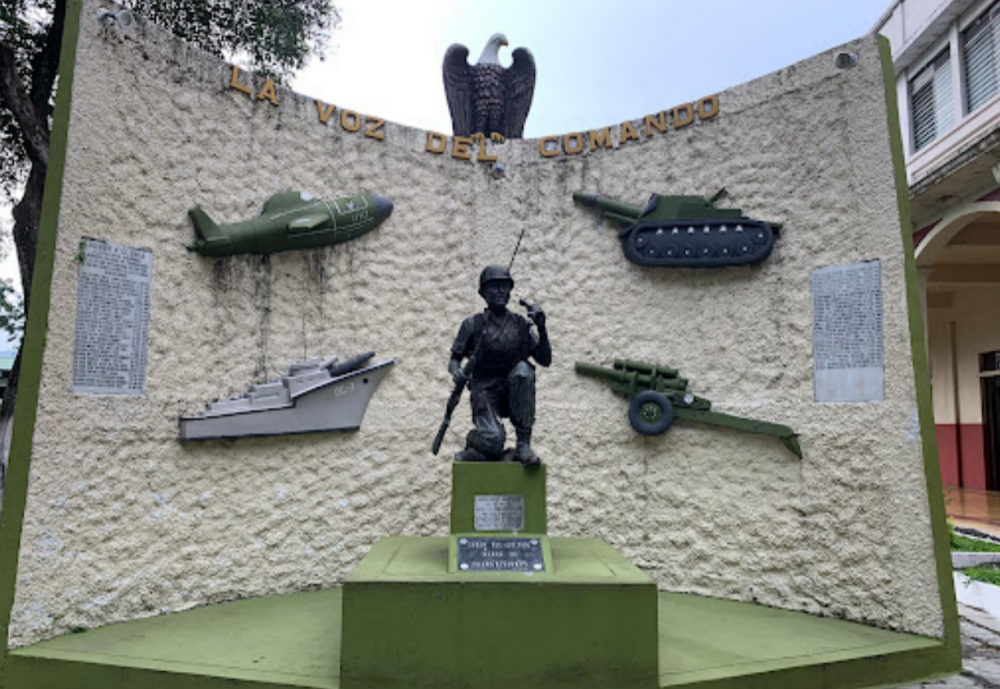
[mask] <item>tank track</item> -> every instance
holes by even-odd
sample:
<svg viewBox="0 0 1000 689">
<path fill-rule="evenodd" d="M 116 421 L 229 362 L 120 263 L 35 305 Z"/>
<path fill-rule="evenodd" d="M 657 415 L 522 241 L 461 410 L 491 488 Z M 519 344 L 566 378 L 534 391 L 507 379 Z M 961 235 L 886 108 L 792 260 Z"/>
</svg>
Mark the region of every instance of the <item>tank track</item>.
<svg viewBox="0 0 1000 689">
<path fill-rule="evenodd" d="M 712 268 L 758 264 L 769 256 L 774 246 L 775 232 L 768 223 L 745 217 L 640 221 L 621 230 L 619 235 L 626 258 L 636 264 L 646 266 Z"/>
</svg>

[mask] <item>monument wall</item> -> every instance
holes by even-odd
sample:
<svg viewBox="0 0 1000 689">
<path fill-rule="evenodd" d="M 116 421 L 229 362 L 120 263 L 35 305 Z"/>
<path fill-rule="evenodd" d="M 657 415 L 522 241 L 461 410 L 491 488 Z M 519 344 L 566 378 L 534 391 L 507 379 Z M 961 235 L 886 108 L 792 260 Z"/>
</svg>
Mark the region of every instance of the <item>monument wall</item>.
<svg viewBox="0 0 1000 689">
<path fill-rule="evenodd" d="M 70 631 L 229 599 L 335 586 L 378 538 L 389 535 L 439 535 L 448 532 L 450 454 L 461 447 L 470 420 L 462 404 L 438 458 L 428 451 L 452 385 L 445 366 L 460 320 L 482 308 L 475 281 L 486 263 L 508 264 L 517 243 L 514 297 L 528 297 L 546 308 L 554 352 L 553 367 L 539 370 L 535 448 L 548 467 L 550 534 L 602 537 L 655 578 L 660 589 L 745 600 L 933 636 L 943 634 L 916 400 L 903 272 L 904 262 L 878 44 L 872 36 L 842 47 L 859 55 L 856 68 L 837 69 L 832 51 L 691 104 L 586 132 L 482 146 L 399 125 L 281 89 L 141 24 L 122 37 L 94 21 L 99 3 L 86 0 L 80 33 L 47 336 L 11 632 L 14 646 Z M 396 360 L 358 431 L 184 443 L 178 441 L 178 418 L 281 372 L 293 360 L 370 350 Z M 710 270 L 645 268 L 624 259 L 615 226 L 572 202 L 573 191 L 590 191 L 642 206 L 650 193 L 706 195 L 727 188 L 722 204 L 784 225 L 771 257 L 759 266 Z M 138 250 L 151 259 L 148 340 L 138 394 L 92 394 L 73 387 L 84 238 Z M 185 249 L 195 236 L 186 211 L 198 204 L 220 223 L 249 219 L 272 194 L 291 189 L 329 198 L 366 190 L 391 199 L 395 211 L 379 228 L 343 245 L 271 255 L 204 258 Z M 814 368 L 816 269 L 878 266 L 864 294 L 880 293 L 882 311 L 868 316 L 880 329 L 884 354 L 882 400 L 817 403 Z M 626 403 L 601 382 L 574 373 L 577 360 L 608 365 L 619 356 L 675 366 L 720 411 L 789 425 L 800 435 L 801 461 L 772 437 L 679 421 L 662 436 L 640 437 L 626 422 Z"/>
</svg>

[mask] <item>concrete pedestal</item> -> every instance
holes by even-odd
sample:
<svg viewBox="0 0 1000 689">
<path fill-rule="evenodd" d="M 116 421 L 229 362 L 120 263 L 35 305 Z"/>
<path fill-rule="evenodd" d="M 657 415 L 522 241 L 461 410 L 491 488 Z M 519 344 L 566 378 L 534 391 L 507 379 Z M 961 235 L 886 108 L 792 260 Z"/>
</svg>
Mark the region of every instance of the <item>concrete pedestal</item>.
<svg viewBox="0 0 1000 689">
<path fill-rule="evenodd" d="M 550 539 L 546 534 L 545 468 L 509 463 L 454 463 L 450 538 L 391 538 L 380 540 L 344 582 L 341 681 L 343 689 L 495 688 L 598 689 L 653 688 L 658 684 L 657 590 L 654 581 L 599 539 Z M 458 556 L 461 542 L 476 542 L 485 550 L 477 555 L 467 550 L 464 563 Z M 524 546 L 527 550 L 504 554 L 504 543 Z"/>
<path fill-rule="evenodd" d="M 525 572 L 448 572 L 448 538 L 397 537 L 380 540 L 344 583 L 341 676 L 342 689 L 444 689 L 450 687 L 580 689 L 647 689 L 658 686 L 657 593 L 654 581 L 599 539 L 551 538 L 552 571 L 543 576 Z"/>
<path fill-rule="evenodd" d="M 496 533 L 516 531 L 526 533 L 547 534 L 546 501 L 546 469 L 544 465 L 525 467 L 518 463 L 473 462 L 454 462 L 452 474 L 452 497 L 450 527 L 451 534 L 478 532 Z M 494 497 L 519 498 L 523 505 L 523 524 L 521 529 L 501 528 L 482 528 L 492 526 L 484 522 L 482 508 L 478 525 L 475 512 L 477 497 Z"/>
</svg>

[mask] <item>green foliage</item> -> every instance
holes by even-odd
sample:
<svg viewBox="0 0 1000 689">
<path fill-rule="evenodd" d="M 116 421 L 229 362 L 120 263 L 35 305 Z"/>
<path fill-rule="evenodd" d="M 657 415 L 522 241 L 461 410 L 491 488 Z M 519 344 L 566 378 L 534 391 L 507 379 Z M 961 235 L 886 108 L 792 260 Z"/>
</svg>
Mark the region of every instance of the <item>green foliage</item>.
<svg viewBox="0 0 1000 689">
<path fill-rule="evenodd" d="M 321 58 L 329 33 L 339 25 L 340 18 L 332 0 L 124 0 L 120 5 L 133 11 L 138 19 L 163 26 L 179 37 L 206 51 L 240 63 L 281 82 L 302 67 L 313 53 Z M 9 49 L 13 54 L 19 81 L 39 118 L 48 122 L 53 104 L 53 77 L 57 69 L 65 0 L 0 0 L 0 48 Z M 26 176 L 27 156 L 18 124 L 0 98 L 0 200 L 13 201 L 19 195 Z"/>
<path fill-rule="evenodd" d="M 971 538 L 956 534 L 952 528 L 949 533 L 951 550 L 963 552 L 1000 552 L 1000 544 L 981 539 Z"/>
<path fill-rule="evenodd" d="M 24 325 L 24 309 L 23 296 L 14 286 L 12 281 L 8 279 L 0 279 L 0 329 L 7 333 L 8 337 L 12 340 L 19 340 L 23 337 Z"/>
<path fill-rule="evenodd" d="M 46 39 L 53 26 L 52 20 L 55 4 L 53 0 L 0 0 L 0 43 L 11 50 L 25 91 L 30 93 L 33 83 L 42 77 Z M 0 190 L 9 202 L 24 181 L 26 154 L 16 120 L 6 107 L 0 107 Z M 51 99 L 42 98 L 39 103 L 44 111 L 38 114 L 47 118 L 52 110 L 44 107 L 51 104 Z"/>
<path fill-rule="evenodd" d="M 973 580 L 997 586 L 1000 586 L 1000 568 L 987 565 L 982 565 L 963 570 L 961 572 Z"/>
<path fill-rule="evenodd" d="M 331 31 L 339 22 L 339 16 L 331 0 L 126 0 L 123 4 L 141 17 L 166 28 L 179 37 L 217 55 L 238 58 L 246 56 L 254 70 L 280 80 L 303 67 L 308 56 L 315 52 L 322 58 L 322 51 Z"/>
</svg>

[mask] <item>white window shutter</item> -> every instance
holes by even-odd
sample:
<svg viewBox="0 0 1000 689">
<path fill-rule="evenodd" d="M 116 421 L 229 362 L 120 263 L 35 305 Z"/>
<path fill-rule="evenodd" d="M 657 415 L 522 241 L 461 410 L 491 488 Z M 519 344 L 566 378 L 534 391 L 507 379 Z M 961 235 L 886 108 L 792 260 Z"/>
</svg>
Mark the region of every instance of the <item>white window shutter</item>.
<svg viewBox="0 0 1000 689">
<path fill-rule="evenodd" d="M 951 127 L 954 121 L 954 105 L 952 97 L 952 67 L 949 53 L 946 49 L 928 65 L 910 82 L 911 110 L 914 150 L 919 150 L 937 138 Z"/>
</svg>

